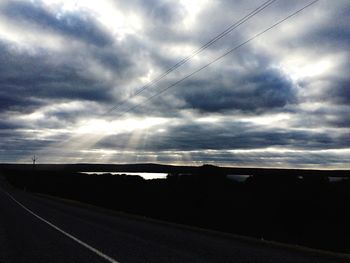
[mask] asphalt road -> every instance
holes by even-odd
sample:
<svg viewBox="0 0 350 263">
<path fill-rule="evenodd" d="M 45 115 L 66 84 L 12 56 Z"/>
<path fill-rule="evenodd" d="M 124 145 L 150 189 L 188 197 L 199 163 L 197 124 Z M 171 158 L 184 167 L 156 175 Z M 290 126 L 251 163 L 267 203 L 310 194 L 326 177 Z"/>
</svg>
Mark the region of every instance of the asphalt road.
<svg viewBox="0 0 350 263">
<path fill-rule="evenodd" d="M 270 244 L 266 242 L 251 240 L 218 233 L 174 225 L 113 212 L 92 207 L 63 201 L 14 190 L 0 179 L 0 262 L 31 262 L 35 263 L 48 262 L 157 262 L 258 262 L 298 263 L 322 262 L 350 262 L 349 257 L 348 259 L 327 254 Z"/>
</svg>

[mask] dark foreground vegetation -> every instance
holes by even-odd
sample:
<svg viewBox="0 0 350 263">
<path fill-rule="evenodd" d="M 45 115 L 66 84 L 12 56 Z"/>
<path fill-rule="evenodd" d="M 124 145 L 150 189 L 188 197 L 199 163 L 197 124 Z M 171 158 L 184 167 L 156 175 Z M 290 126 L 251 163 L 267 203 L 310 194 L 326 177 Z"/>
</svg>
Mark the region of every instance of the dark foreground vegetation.
<svg viewBox="0 0 350 263">
<path fill-rule="evenodd" d="M 14 186 L 23 190 L 71 199 L 99 206 L 174 222 L 218 230 L 226 232 L 329 250 L 350 253 L 350 190 L 349 171 L 318 171 L 296 170 L 221 168 L 212 166 L 194 167 L 183 167 L 152 165 L 65 165 L 38 165 L 34 167 L 23 165 L 1 165 L 0 172 Z M 146 180 L 138 176 L 112 175 L 107 173 L 102 175 L 89 175 L 78 173 L 82 171 L 119 171 L 123 173 L 132 172 L 168 172 L 168 179 Z M 247 174 L 251 175 L 246 181 L 240 182 L 227 178 L 227 174 Z"/>
</svg>

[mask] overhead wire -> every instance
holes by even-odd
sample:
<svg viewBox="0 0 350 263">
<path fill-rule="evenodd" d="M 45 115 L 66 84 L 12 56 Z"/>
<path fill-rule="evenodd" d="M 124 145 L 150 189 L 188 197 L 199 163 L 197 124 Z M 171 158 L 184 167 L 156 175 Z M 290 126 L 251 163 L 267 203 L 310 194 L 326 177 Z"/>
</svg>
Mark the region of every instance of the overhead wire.
<svg viewBox="0 0 350 263">
<path fill-rule="evenodd" d="M 226 52 L 205 65 L 187 75 L 179 80 L 168 86 L 160 90 L 156 93 L 149 97 L 144 101 L 133 106 L 129 108 L 125 111 L 120 113 L 118 117 L 121 117 L 130 112 L 142 106 L 151 101 L 156 97 L 159 96 L 168 90 L 176 86 L 180 83 L 190 78 L 194 75 L 208 67 L 221 59 L 237 50 L 243 46 L 254 40 L 260 36 L 271 30 L 277 26 L 281 24 L 287 20 L 295 16 L 299 13 L 306 9 L 314 4 L 320 0 L 315 0 L 310 2 L 301 8 L 275 23 L 266 29 L 251 37 L 240 44 L 232 48 Z"/>
<path fill-rule="evenodd" d="M 266 29 L 256 34 L 250 38 L 246 40 L 240 44 L 234 47 L 226 52 L 205 65 L 198 69 L 192 72 L 179 80 L 168 86 L 160 90 L 156 93 L 153 95 L 149 97 L 144 101 L 135 105 L 124 111 L 119 114 L 119 118 L 120 117 L 133 110 L 143 105 L 152 100 L 156 97 L 160 95 L 170 89 L 176 86 L 180 83 L 188 79 L 194 75 L 208 67 L 218 61 L 237 50 L 243 46 L 254 40 L 267 32 L 281 24 L 287 20 L 295 16 L 301 12 L 314 4 L 320 0 L 315 0 L 310 2 L 306 5 L 292 13 L 286 17 L 282 19 L 270 26 Z"/>
<path fill-rule="evenodd" d="M 154 79 L 149 82 L 140 89 L 130 96 L 108 110 L 103 113 L 97 115 L 100 117 L 103 117 L 116 110 L 130 100 L 144 91 L 157 83 L 162 79 L 173 71 L 181 66 L 187 62 L 195 56 L 202 52 L 217 41 L 221 39 L 238 27 L 265 9 L 278 0 L 268 0 L 263 3 L 252 11 L 228 27 L 223 31 L 197 49 L 193 51 L 190 55 L 181 60 L 175 64 L 163 73 Z M 85 125 L 89 121 L 87 120 L 80 125 L 81 126 Z M 127 109 L 128 113 L 131 109 Z M 147 101 L 151 99 L 150 97 Z M 123 112 L 120 113 L 124 114 Z"/>
<path fill-rule="evenodd" d="M 269 0 L 266 1 L 251 12 L 240 19 L 231 25 L 223 31 L 197 49 L 193 51 L 190 55 L 182 59 L 160 75 L 149 82 L 133 94 L 127 98 L 123 100 L 105 112 L 103 115 L 106 115 L 118 109 L 125 104 L 131 99 L 137 96 L 147 89 L 153 86 L 173 71 L 180 67 L 187 62 L 197 55 L 202 52 L 216 42 L 224 37 L 256 15 L 268 7 L 272 4 L 278 0 Z"/>
</svg>

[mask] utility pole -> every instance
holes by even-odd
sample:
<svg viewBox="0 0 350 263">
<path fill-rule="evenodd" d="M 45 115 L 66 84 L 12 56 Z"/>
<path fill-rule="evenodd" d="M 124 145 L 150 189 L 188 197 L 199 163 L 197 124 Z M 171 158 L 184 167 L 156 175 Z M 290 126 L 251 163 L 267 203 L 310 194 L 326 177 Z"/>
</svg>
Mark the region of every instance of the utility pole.
<svg viewBox="0 0 350 263">
<path fill-rule="evenodd" d="M 34 169 L 37 159 L 37 157 L 35 155 L 32 157 L 33 167 Z"/>
</svg>

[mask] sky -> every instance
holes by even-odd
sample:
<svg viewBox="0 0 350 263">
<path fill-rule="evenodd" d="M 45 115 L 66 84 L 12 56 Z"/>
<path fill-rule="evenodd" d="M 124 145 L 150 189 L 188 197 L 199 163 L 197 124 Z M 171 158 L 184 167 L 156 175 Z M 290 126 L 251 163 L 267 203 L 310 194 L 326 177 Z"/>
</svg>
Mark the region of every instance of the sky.
<svg viewBox="0 0 350 263">
<path fill-rule="evenodd" d="M 0 0 L 0 162 L 29 163 L 35 153 L 38 163 L 160 163 L 193 165 L 212 164 L 226 166 L 303 168 L 324 169 L 350 169 L 350 2 L 346 0 L 325 1 L 321 0 L 246 44 L 240 45 L 310 2 L 303 0 L 277 0 L 198 54 L 192 57 L 196 50 L 261 5 L 266 0 L 184 0 L 180 1 L 164 0 L 101 0 L 97 1 L 77 0 Z M 189 55 L 189 60 L 152 85 L 143 87 Z M 233 52 L 193 75 L 189 75 L 234 48 L 240 46 Z"/>
</svg>

